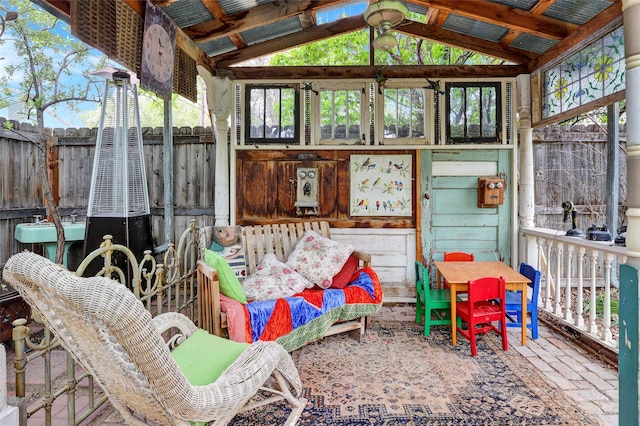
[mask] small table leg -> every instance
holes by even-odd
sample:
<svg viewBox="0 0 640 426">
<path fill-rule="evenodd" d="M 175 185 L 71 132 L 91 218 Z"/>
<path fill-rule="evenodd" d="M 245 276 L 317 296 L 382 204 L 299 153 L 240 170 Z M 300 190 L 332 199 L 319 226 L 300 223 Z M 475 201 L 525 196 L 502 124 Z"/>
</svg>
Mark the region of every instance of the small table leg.
<svg viewBox="0 0 640 426">
<path fill-rule="evenodd" d="M 521 293 L 522 325 L 521 323 L 522 334 L 522 338 L 521 342 L 524 347 L 526 344 L 527 319 L 527 312 L 526 308 L 527 300 L 527 291 L 528 285 L 524 282 Z"/>
<path fill-rule="evenodd" d="M 452 344 L 455 346 L 457 342 L 457 332 L 456 307 L 456 303 L 457 285 L 449 283 L 450 294 L 451 316 L 451 322 Z"/>
</svg>

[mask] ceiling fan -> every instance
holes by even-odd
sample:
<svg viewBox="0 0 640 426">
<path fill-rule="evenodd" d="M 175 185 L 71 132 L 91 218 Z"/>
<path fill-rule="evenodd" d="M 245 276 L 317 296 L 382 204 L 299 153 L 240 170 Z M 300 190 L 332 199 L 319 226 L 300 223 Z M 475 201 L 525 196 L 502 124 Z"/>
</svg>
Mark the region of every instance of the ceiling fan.
<svg viewBox="0 0 640 426">
<path fill-rule="evenodd" d="M 372 44 L 374 48 L 387 51 L 393 48 L 397 45 L 397 41 L 391 29 L 401 23 L 404 19 L 408 12 L 408 8 L 399 0 L 380 0 L 369 5 L 363 14 L 364 19 L 369 25 L 378 29 L 379 34 L 374 40 Z"/>
</svg>

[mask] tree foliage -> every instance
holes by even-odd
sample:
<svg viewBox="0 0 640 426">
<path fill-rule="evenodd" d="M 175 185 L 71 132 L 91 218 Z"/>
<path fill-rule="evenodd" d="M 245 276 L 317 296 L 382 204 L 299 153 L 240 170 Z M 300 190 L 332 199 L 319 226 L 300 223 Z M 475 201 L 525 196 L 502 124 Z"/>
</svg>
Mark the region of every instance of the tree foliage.
<svg viewBox="0 0 640 426">
<path fill-rule="evenodd" d="M 4 58 L 2 63 L 4 71 L 0 76 L 0 108 L 18 102 L 23 105 L 22 114 L 25 120 L 35 123 L 37 130 L 37 138 L 31 141 L 36 145 L 42 185 L 49 214 L 56 227 L 57 241 L 56 263 L 62 263 L 64 250 L 64 231 L 46 169 L 47 159 L 47 147 L 50 136 L 45 128 L 44 115 L 46 110 L 60 104 L 73 105 L 77 102 L 90 100 L 98 101 L 97 88 L 94 81 L 89 77 L 88 72 L 102 66 L 106 61 L 106 57 L 97 64 L 90 62 L 90 50 L 85 44 L 77 41 L 68 36 L 69 30 L 68 26 L 50 14 L 42 10 L 27 0 L 5 0 L 0 7 L 0 13 L 11 11 L 18 13 L 18 20 L 7 22 L 5 32 L 0 42 L 3 46 L 9 42 L 15 55 L 10 58 Z"/>
<path fill-rule="evenodd" d="M 273 66 L 319 66 L 342 65 L 369 65 L 370 46 L 369 39 L 369 28 L 326 39 L 273 55 L 269 64 Z M 432 42 L 432 41 L 402 34 L 395 33 L 398 46 L 388 51 L 374 50 L 374 64 L 382 66 L 391 65 L 466 65 L 499 64 L 503 61 L 469 51 Z"/>
<path fill-rule="evenodd" d="M 0 90 L 3 95 L 0 99 L 0 108 L 17 102 L 23 105 L 21 112 L 25 120 L 35 123 L 42 133 L 44 129 L 44 111 L 61 104 L 74 109 L 79 102 L 98 101 L 100 88 L 99 82 L 88 73 L 105 65 L 106 56 L 95 62 L 87 45 L 70 37 L 68 25 L 26 0 L 5 0 L 0 8 L 5 13 L 10 10 L 18 12 L 18 19 L 7 23 L 7 28 L 0 44 L 10 44 L 15 55 L 2 60 L 4 71 L 0 77 Z"/>
</svg>

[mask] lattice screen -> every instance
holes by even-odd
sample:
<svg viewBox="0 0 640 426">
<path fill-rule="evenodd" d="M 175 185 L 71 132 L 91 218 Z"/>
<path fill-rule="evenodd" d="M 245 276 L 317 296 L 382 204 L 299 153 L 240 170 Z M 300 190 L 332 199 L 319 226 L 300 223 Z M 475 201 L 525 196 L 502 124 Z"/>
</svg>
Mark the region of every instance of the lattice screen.
<svg viewBox="0 0 640 426">
<path fill-rule="evenodd" d="M 140 75 L 144 24 L 144 19 L 124 2 L 120 0 L 78 0 L 71 2 L 71 30 L 73 35 L 84 42 L 98 49 L 130 70 Z M 197 102 L 197 69 L 195 60 L 178 47 L 174 68 L 174 81 L 173 92 L 185 97 L 193 102 Z"/>
<path fill-rule="evenodd" d="M 511 144 L 514 142 L 513 127 L 512 123 L 513 111 L 514 106 L 513 103 L 513 84 L 507 81 L 506 86 L 506 123 L 505 136 L 507 143 Z"/>
<path fill-rule="evenodd" d="M 178 48 L 176 51 L 176 58 L 174 67 L 173 88 L 173 92 L 178 94 L 194 102 L 197 102 L 197 69 L 195 60 L 182 50 Z"/>
<path fill-rule="evenodd" d="M 304 129 L 303 145 L 311 145 L 311 128 L 312 124 L 311 113 L 311 91 L 308 87 L 303 90 L 304 99 L 303 97 L 304 113 Z"/>
<path fill-rule="evenodd" d="M 118 0 L 84 0 L 71 2 L 71 31 L 73 35 L 88 44 L 100 50 L 111 58 L 115 58 L 117 54 L 116 23 L 117 23 L 117 4 L 121 2 Z"/>
</svg>

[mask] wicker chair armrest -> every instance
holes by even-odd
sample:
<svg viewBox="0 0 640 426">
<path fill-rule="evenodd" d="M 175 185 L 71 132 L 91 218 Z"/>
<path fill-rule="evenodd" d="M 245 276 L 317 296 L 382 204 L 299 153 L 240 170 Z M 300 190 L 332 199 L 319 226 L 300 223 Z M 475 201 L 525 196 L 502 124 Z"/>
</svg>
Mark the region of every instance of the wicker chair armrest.
<svg viewBox="0 0 640 426">
<path fill-rule="evenodd" d="M 352 255 L 360 260 L 361 265 L 359 266 L 364 267 L 370 267 L 371 265 L 371 254 L 355 250 L 352 254 Z"/>
<path fill-rule="evenodd" d="M 155 327 L 160 333 L 164 333 L 164 332 L 174 328 L 178 329 L 180 333 L 187 337 L 194 333 L 198 328 L 186 315 L 176 312 L 166 312 L 156 316 L 152 320 Z"/>
</svg>

